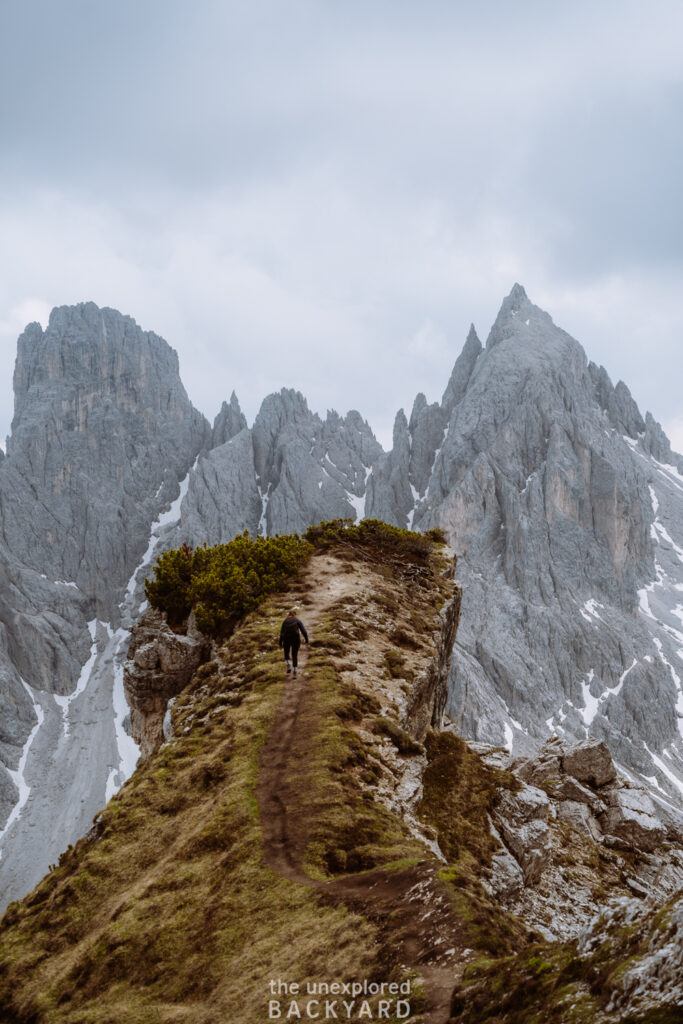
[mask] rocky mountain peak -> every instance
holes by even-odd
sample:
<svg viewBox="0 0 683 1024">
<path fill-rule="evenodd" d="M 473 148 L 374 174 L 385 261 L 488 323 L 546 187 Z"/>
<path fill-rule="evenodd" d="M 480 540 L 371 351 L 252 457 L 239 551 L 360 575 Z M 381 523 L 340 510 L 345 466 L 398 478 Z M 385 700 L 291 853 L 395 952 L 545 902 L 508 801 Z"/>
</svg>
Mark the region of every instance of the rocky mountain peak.
<svg viewBox="0 0 683 1024">
<path fill-rule="evenodd" d="M 40 474 L 43 440 L 35 436 L 45 431 L 47 447 L 57 434 L 69 444 L 75 435 L 96 434 L 98 424 L 105 418 L 110 426 L 112 415 L 120 419 L 140 417 L 142 426 L 153 429 L 153 420 L 160 415 L 170 420 L 183 418 L 190 404 L 180 379 L 177 353 L 155 333 L 141 330 L 132 318 L 109 308 L 101 309 L 90 303 L 54 308 L 45 331 L 37 324 L 29 325 L 19 339 L 14 375 L 15 412 L 8 451 L 12 456 L 23 454 Z"/>
<path fill-rule="evenodd" d="M 75 582 L 88 596 L 104 601 L 110 612 L 115 588 L 125 583 L 147 543 L 150 522 L 177 493 L 179 479 L 186 475 L 199 450 L 209 443 L 210 429 L 204 417 L 192 407 L 180 378 L 177 354 L 159 335 L 141 329 L 131 317 L 90 302 L 53 309 L 46 329 L 31 324 L 19 339 L 14 377 L 15 409 L 4 472 L 11 483 L 0 500 L 5 531 L 17 556 L 49 576 Z M 30 532 L 24 528 L 25 502 L 34 503 L 37 495 L 36 522 Z M 45 547 L 44 538 L 60 535 L 63 541 Z"/>
<path fill-rule="evenodd" d="M 606 414 L 612 426 L 622 434 L 626 434 L 635 439 L 645 431 L 645 423 L 627 385 L 621 379 L 614 387 L 605 368 L 590 361 L 587 367 L 593 384 L 595 399 Z"/>
<path fill-rule="evenodd" d="M 393 440 L 394 446 L 401 444 L 408 434 L 408 422 L 404 410 L 400 409 L 397 413 L 394 421 L 393 432 Z"/>
<path fill-rule="evenodd" d="M 519 285 L 504 301 L 485 350 L 471 329 L 439 408 L 429 406 L 418 396 L 410 424 L 397 432 L 393 449 L 376 464 L 369 482 L 366 512 L 402 526 L 443 528 L 459 557 L 459 570 L 465 582 L 462 625 L 452 667 L 450 709 L 459 731 L 475 739 L 514 743 L 516 750 L 531 749 L 550 733 L 578 741 L 588 735 L 605 739 L 620 762 L 661 786 L 674 801 L 683 793 L 683 760 L 681 715 L 679 597 L 681 548 L 680 463 L 653 417 L 643 417 L 624 382 L 613 386 L 605 369 L 588 363 L 582 347 L 530 301 Z"/>
<path fill-rule="evenodd" d="M 534 334 L 546 330 L 550 326 L 554 326 L 551 317 L 544 311 L 530 301 L 524 288 L 516 283 L 509 294 L 503 301 L 496 319 L 489 334 L 486 345 L 487 350 L 492 348 L 508 338 L 517 337 L 524 337 L 528 334 Z"/>
</svg>

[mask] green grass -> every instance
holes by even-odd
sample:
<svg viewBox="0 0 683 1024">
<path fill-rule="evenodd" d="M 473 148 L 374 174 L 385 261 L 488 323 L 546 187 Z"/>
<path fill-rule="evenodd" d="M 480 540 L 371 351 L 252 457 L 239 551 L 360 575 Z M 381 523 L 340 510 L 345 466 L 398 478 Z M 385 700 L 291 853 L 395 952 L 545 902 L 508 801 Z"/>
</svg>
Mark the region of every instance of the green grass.
<svg viewBox="0 0 683 1024">
<path fill-rule="evenodd" d="M 274 717 L 282 686 L 282 668 L 272 639 L 281 611 L 267 605 L 259 615 L 251 616 L 220 652 L 215 672 L 201 675 L 179 698 L 172 712 L 177 739 L 144 764 L 100 815 L 96 841 L 82 840 L 25 900 L 10 907 L 0 927 L 0 1000 L 4 1021 L 85 1024 L 106 1021 L 184 1021 L 201 1024 L 223 1019 L 248 1024 L 264 1016 L 266 975 L 353 977 L 372 974 L 377 958 L 376 932 L 373 924 L 341 905 L 322 905 L 316 893 L 274 875 L 262 862 L 260 825 L 255 790 L 259 748 Z M 219 692 L 238 689 L 243 697 L 240 707 L 220 712 Z"/>
<path fill-rule="evenodd" d="M 519 785 L 511 774 L 487 767 L 462 739 L 451 732 L 430 732 L 425 739 L 428 762 L 423 779 L 424 794 L 418 809 L 419 815 L 437 830 L 439 845 L 450 863 L 457 863 L 465 854 L 475 859 L 482 867 L 490 865 L 491 858 L 498 845 L 490 830 L 489 817 L 500 787 L 516 789 Z"/>
<path fill-rule="evenodd" d="M 383 716 L 379 716 L 374 719 L 373 726 L 375 733 L 386 735 L 390 738 L 396 748 L 401 754 L 408 755 L 423 754 L 425 750 L 424 746 L 413 738 L 392 719 Z"/>
</svg>

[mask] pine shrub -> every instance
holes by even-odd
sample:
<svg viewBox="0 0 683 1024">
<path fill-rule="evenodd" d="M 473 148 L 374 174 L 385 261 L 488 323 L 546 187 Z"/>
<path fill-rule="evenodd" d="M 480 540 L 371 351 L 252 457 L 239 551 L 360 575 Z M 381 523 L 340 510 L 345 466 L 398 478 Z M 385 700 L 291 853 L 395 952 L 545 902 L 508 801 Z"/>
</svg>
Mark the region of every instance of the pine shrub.
<svg viewBox="0 0 683 1024">
<path fill-rule="evenodd" d="M 154 567 L 154 579 L 145 581 L 145 593 L 151 605 L 167 613 L 169 622 L 178 625 L 194 610 L 198 627 L 202 632 L 217 637 L 227 636 L 241 616 L 257 607 L 265 595 L 284 589 L 312 552 L 312 545 L 297 535 L 251 538 L 247 531 L 228 543 L 194 550 L 187 545 L 162 554 Z"/>
</svg>

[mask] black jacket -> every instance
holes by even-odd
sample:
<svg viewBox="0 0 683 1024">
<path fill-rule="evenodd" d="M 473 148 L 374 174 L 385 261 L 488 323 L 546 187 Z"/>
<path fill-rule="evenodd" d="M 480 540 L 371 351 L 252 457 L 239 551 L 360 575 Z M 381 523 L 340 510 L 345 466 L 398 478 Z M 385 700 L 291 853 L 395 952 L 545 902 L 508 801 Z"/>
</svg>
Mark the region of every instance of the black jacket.
<svg viewBox="0 0 683 1024">
<path fill-rule="evenodd" d="M 281 627 L 279 643 L 282 647 L 285 641 L 291 642 L 299 642 L 299 631 L 308 643 L 308 635 L 304 626 L 300 619 L 293 616 L 288 616 L 283 622 Z"/>
</svg>

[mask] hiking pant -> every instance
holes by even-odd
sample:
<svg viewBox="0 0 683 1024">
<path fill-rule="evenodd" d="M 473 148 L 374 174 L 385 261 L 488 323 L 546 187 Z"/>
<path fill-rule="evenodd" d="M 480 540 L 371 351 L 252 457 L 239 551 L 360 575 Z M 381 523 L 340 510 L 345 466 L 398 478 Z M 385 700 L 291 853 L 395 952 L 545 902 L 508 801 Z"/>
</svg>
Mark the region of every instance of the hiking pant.
<svg viewBox="0 0 683 1024">
<path fill-rule="evenodd" d="M 291 651 L 291 659 L 294 668 L 297 668 L 297 661 L 300 644 L 300 639 L 297 635 L 296 639 L 284 639 L 283 643 L 284 653 L 284 657 L 286 661 L 290 660 L 290 649 Z"/>
</svg>

